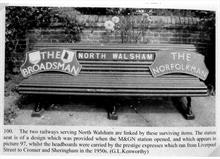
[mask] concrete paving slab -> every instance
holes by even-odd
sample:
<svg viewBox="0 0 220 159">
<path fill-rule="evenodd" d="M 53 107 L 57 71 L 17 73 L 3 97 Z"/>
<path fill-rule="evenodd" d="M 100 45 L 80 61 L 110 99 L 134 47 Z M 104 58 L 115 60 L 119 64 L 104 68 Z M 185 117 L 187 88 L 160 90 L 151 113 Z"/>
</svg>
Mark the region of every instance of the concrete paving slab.
<svg viewBox="0 0 220 159">
<path fill-rule="evenodd" d="M 215 97 L 211 96 L 206 97 L 192 97 L 192 109 L 194 113 L 196 118 L 193 120 L 186 120 L 178 111 L 177 106 L 175 106 L 170 98 L 157 98 L 153 97 L 141 98 L 125 98 L 117 99 L 120 106 L 118 109 L 118 120 L 108 120 L 106 111 L 105 107 L 108 101 L 99 99 L 103 97 L 74 97 L 74 101 L 72 98 L 68 100 L 58 99 L 54 99 L 54 103 L 51 103 L 49 109 L 44 111 L 42 117 L 31 117 L 32 109 L 34 105 L 34 101 L 22 106 L 22 108 L 17 112 L 17 116 L 11 124 L 18 125 L 55 125 L 78 126 L 124 126 L 153 127 L 151 126 L 160 127 L 171 127 L 194 126 L 215 126 Z"/>
</svg>

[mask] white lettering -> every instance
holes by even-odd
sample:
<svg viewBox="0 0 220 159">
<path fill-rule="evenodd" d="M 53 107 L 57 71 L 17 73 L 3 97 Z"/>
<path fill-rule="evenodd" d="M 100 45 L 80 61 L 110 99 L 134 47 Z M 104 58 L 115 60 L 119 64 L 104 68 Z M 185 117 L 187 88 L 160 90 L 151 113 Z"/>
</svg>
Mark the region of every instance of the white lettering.
<svg viewBox="0 0 220 159">
<path fill-rule="evenodd" d="M 43 59 L 44 61 L 45 57 L 46 52 L 40 52 L 41 58 L 42 59 Z"/>
<path fill-rule="evenodd" d="M 74 65 L 71 70 L 72 73 L 73 71 L 75 76 L 76 75 L 79 73 L 80 69 L 80 67 L 77 67 L 77 69 Z"/>
<path fill-rule="evenodd" d="M 22 73 L 24 77 L 28 76 L 28 70 L 26 69 L 22 69 Z"/>
<path fill-rule="evenodd" d="M 191 60 L 191 55 L 192 54 L 188 53 L 186 55 L 186 60 L 189 61 Z"/>
<path fill-rule="evenodd" d="M 78 53 L 78 57 L 79 59 L 83 59 L 83 53 Z"/>
<path fill-rule="evenodd" d="M 119 54 L 118 57 L 118 59 L 123 59 L 122 54 Z"/>
<path fill-rule="evenodd" d="M 52 63 L 50 62 L 46 62 L 46 69 L 49 70 L 52 68 Z"/>
<path fill-rule="evenodd" d="M 118 54 L 117 53 L 113 53 L 113 59 L 117 59 L 118 58 Z"/>
<path fill-rule="evenodd" d="M 179 52 L 171 52 L 171 54 L 173 58 L 173 60 L 177 60 L 190 61 L 191 59 L 191 53 Z"/>
<path fill-rule="evenodd" d="M 61 53 L 62 52 L 58 51 L 56 53 L 56 59 L 60 59 L 61 57 Z"/>
<path fill-rule="evenodd" d="M 181 70 L 181 65 L 179 64 L 175 64 L 175 68 L 178 70 Z"/>
<path fill-rule="evenodd" d="M 39 70 L 39 65 L 35 64 L 33 67 L 33 71 L 35 72 Z"/>
<path fill-rule="evenodd" d="M 45 67 L 43 63 L 41 63 L 40 68 L 40 70 L 45 70 Z"/>
<path fill-rule="evenodd" d="M 101 54 L 101 59 L 106 59 L 106 54 Z"/>
<path fill-rule="evenodd" d="M 158 68 L 158 67 L 154 68 L 153 69 L 154 74 L 158 74 L 157 73 L 159 74 L 160 72 Z"/>
<path fill-rule="evenodd" d="M 60 69 L 61 67 L 61 70 L 65 70 L 64 69 L 65 64 L 63 63 L 64 64 L 58 63 L 58 67 L 56 68 Z"/>
<path fill-rule="evenodd" d="M 52 58 L 53 60 L 54 56 L 54 51 L 49 52 L 51 51 L 49 51 L 47 54 L 47 58 L 49 59 Z"/>
<path fill-rule="evenodd" d="M 159 66 L 159 68 L 160 72 L 164 72 L 165 71 L 165 67 L 163 65 Z"/>
<path fill-rule="evenodd" d="M 134 54 L 130 54 L 130 59 L 133 60 L 134 58 Z"/>
<path fill-rule="evenodd" d="M 57 69 L 57 62 L 53 62 L 53 67 L 51 68 L 56 69 Z"/>
<path fill-rule="evenodd" d="M 140 59 L 141 58 L 140 54 L 136 54 L 136 59 Z"/>
<path fill-rule="evenodd" d="M 70 72 L 70 64 L 69 64 L 65 67 L 64 71 Z"/>
<path fill-rule="evenodd" d="M 31 66 L 30 66 L 26 69 L 28 69 L 28 74 L 31 74 L 33 71 Z"/>
<path fill-rule="evenodd" d="M 147 59 L 149 60 L 153 60 L 153 54 L 147 54 Z"/>
<path fill-rule="evenodd" d="M 171 52 L 172 57 L 173 55 L 173 60 L 177 60 L 176 59 L 177 52 Z"/>
</svg>

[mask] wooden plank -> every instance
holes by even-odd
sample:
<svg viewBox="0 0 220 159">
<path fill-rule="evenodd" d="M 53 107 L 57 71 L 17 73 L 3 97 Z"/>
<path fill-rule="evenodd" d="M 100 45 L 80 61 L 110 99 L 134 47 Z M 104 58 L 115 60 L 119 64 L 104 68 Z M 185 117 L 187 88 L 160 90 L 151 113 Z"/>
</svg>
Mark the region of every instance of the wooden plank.
<svg viewBox="0 0 220 159">
<path fill-rule="evenodd" d="M 145 63 L 131 62 L 126 62 L 128 63 L 123 62 L 119 62 L 115 63 L 117 62 L 105 61 L 101 62 L 101 63 L 97 61 L 92 61 L 88 63 L 83 63 L 83 65 L 80 61 L 80 63 L 82 66 L 83 67 L 98 67 L 96 68 L 105 67 L 113 68 L 116 67 L 121 67 L 125 68 L 123 67 L 130 68 L 149 68 L 149 65 Z"/>
<path fill-rule="evenodd" d="M 93 79 L 87 80 L 89 79 L 75 80 L 68 80 L 60 78 L 61 79 L 52 80 L 54 79 L 42 80 L 44 79 L 38 80 L 29 80 L 22 82 L 21 83 L 21 84 L 30 83 L 43 83 L 47 84 L 51 83 L 60 84 L 76 84 L 81 83 L 83 84 L 96 83 L 109 85 L 110 84 L 120 84 L 124 85 L 131 84 L 135 84 L 137 85 L 144 84 L 148 85 L 153 84 L 168 84 L 175 85 L 182 84 L 189 85 L 193 84 L 194 85 L 202 83 L 196 80 L 189 80 L 179 81 L 179 82 L 175 80 L 172 81 L 167 79 L 165 80 L 135 80 L 131 81 L 133 80 L 115 79 Z"/>
<path fill-rule="evenodd" d="M 173 90 L 180 89 L 187 90 L 192 89 L 190 90 L 201 89 L 206 89 L 206 87 L 204 85 L 200 84 L 195 85 L 193 84 L 189 85 L 183 84 L 176 85 L 176 84 L 157 84 L 159 85 L 155 84 L 134 84 L 116 84 L 112 83 L 107 85 L 108 84 L 102 83 L 103 84 L 91 83 L 85 84 L 81 83 L 67 84 L 59 84 L 41 83 L 28 83 L 30 84 L 24 84 L 19 86 L 22 87 L 28 87 L 26 86 L 33 87 L 45 87 L 68 88 L 113 88 L 111 89 L 117 88 L 121 88 L 119 89 L 125 88 L 142 89 L 166 89 Z"/>
<path fill-rule="evenodd" d="M 93 82 L 87 82 L 89 83 L 84 82 L 80 83 L 81 82 L 70 83 L 72 82 L 66 83 L 62 82 L 64 83 L 46 82 L 31 82 L 27 83 L 22 83 L 18 86 L 33 86 L 46 87 L 44 86 L 53 87 L 92 87 L 101 87 L 108 88 L 106 87 L 115 88 L 130 88 L 128 87 L 135 88 L 143 89 L 148 88 L 173 88 L 171 89 L 183 88 L 187 89 L 188 88 L 192 89 L 195 88 L 206 88 L 206 86 L 204 84 L 200 83 L 184 83 L 178 84 L 180 83 L 174 83 L 172 84 L 167 82 L 163 83 L 158 83 L 160 84 L 154 83 L 148 83 L 150 84 L 142 83 L 125 83 L 123 84 L 122 82 L 118 83 L 107 83 L 101 82 L 103 83 Z M 164 86 L 165 85 L 167 86 Z"/>
<path fill-rule="evenodd" d="M 125 72 L 119 71 L 118 72 L 116 71 L 112 72 L 114 71 L 83 71 L 79 73 L 81 74 L 79 75 L 84 74 L 98 74 L 102 75 L 106 74 L 110 74 L 114 76 L 114 75 L 118 76 L 116 75 L 134 75 L 132 76 L 141 75 L 145 75 L 145 77 L 152 77 L 152 75 L 148 72 L 143 71 L 139 72 L 141 71 L 137 72 L 133 72 L 125 71 L 127 72 L 123 71 Z"/>
<path fill-rule="evenodd" d="M 66 43 L 39 43 L 34 45 L 35 48 L 39 48 L 46 47 L 46 48 L 51 47 L 65 47 L 77 49 L 81 49 L 79 48 L 90 50 L 98 50 L 103 49 L 110 50 L 114 49 L 115 50 L 136 50 L 160 50 L 169 48 L 188 49 L 194 50 L 196 49 L 194 45 L 186 44 L 109 44 L 105 45 L 99 44 L 84 44 L 76 43 L 78 44 Z"/>
<path fill-rule="evenodd" d="M 76 87 L 82 87 L 87 88 L 91 87 L 100 88 L 135 88 L 139 89 L 152 88 L 169 88 L 174 89 L 181 88 L 186 89 L 191 88 L 189 89 L 198 88 L 202 88 L 206 89 L 207 88 L 204 84 L 200 83 L 180 83 L 182 84 L 174 83 L 172 84 L 167 82 L 158 84 L 156 83 L 148 83 L 150 84 L 142 83 L 125 83 L 123 84 L 122 82 L 118 83 L 107 83 L 101 82 L 103 83 L 93 82 L 87 82 L 89 83 L 84 82 L 80 83 L 81 82 L 69 83 L 64 83 L 46 82 L 30 82 L 28 83 L 22 83 L 18 86 L 30 86 L 47 87 L 45 86 L 52 87 L 71 87 L 69 88 Z M 165 85 L 167 86 L 164 86 Z"/>
<path fill-rule="evenodd" d="M 25 80 L 20 83 L 20 85 L 35 84 L 50 85 L 48 84 L 63 85 L 90 85 L 88 84 L 97 85 L 102 85 L 106 86 L 110 85 L 126 85 L 124 86 L 131 85 L 136 86 L 141 85 L 145 86 L 152 85 L 170 85 L 174 87 L 176 85 L 183 85 L 187 87 L 187 86 L 196 85 L 194 86 L 201 85 L 205 86 L 204 85 L 203 83 L 196 80 L 183 80 L 178 82 L 177 80 L 168 80 L 170 79 L 162 80 L 144 80 L 138 79 L 134 80 L 116 79 L 93 79 L 87 80 L 89 79 L 69 80 L 63 79 L 61 78 L 56 80 L 48 78 L 49 79 L 41 79 L 29 80 Z"/>
<path fill-rule="evenodd" d="M 184 83 L 188 84 L 192 83 L 193 84 L 198 83 L 202 83 L 195 79 L 191 80 L 187 79 L 178 80 L 168 79 L 158 79 L 154 80 L 153 78 L 149 79 L 149 78 L 144 79 L 144 78 L 107 78 L 92 78 L 88 79 L 82 78 L 63 78 L 59 77 L 59 78 L 54 79 L 52 78 L 39 79 L 41 78 L 29 79 L 24 80 L 20 83 L 27 83 L 40 82 L 45 83 L 49 82 L 56 83 L 78 83 L 76 82 L 85 83 L 91 83 L 95 82 L 108 83 L 121 83 L 119 84 L 128 83 L 137 83 L 143 84 L 147 83 L 151 84 L 164 83 L 169 83 L 173 84 Z"/>
<path fill-rule="evenodd" d="M 179 80 L 162 79 L 158 79 L 154 80 L 152 77 L 151 79 L 145 78 L 147 79 L 139 78 L 131 80 L 133 79 L 131 78 L 99 78 L 95 79 L 91 78 L 92 79 L 76 78 L 68 79 L 59 77 L 59 78 L 54 79 L 52 78 L 43 79 L 37 78 L 30 80 L 32 79 L 27 79 L 22 81 L 21 83 L 39 83 L 37 82 L 44 83 L 72 83 L 70 84 L 79 83 L 104 83 L 108 84 L 113 83 L 118 84 L 116 83 L 123 84 L 127 84 L 131 83 L 138 84 L 164 84 L 162 83 L 171 84 L 180 84 L 182 83 L 188 85 L 190 84 L 203 83 L 199 81 L 195 79 L 196 80 L 187 80 L 189 79 L 183 80 Z"/>
<path fill-rule="evenodd" d="M 134 75 L 136 76 L 128 75 L 120 75 L 120 77 L 119 78 L 118 74 L 97 74 L 95 75 L 100 75 L 100 77 L 96 76 L 98 77 L 94 76 L 90 77 L 90 79 L 99 80 L 101 78 L 103 79 L 101 80 L 110 79 L 119 79 L 123 80 L 125 78 L 129 80 L 129 79 L 132 80 L 138 80 L 143 81 L 143 82 L 147 80 L 147 79 L 151 80 L 155 79 L 151 76 L 149 77 L 145 75 Z M 157 77 L 157 80 L 170 80 L 174 81 L 178 80 L 187 81 L 197 81 L 195 82 L 199 81 L 199 79 L 192 77 L 171 77 L 167 76 L 169 77 Z M 56 78 L 56 76 L 50 77 L 48 75 L 48 79 L 52 79 L 53 81 L 53 78 L 62 79 L 73 80 L 78 79 L 89 78 L 88 74 L 81 74 L 81 76 L 80 78 L 76 77 L 65 78 L 65 76 L 62 78 L 61 76 L 57 76 Z M 27 78 L 29 79 L 24 79 L 24 81 L 34 80 L 33 79 L 32 77 Z M 35 79 L 46 78 L 44 77 L 36 77 L 35 75 Z M 85 75 L 87 76 L 82 76 Z M 93 75 L 92 73 L 91 75 Z"/>
<path fill-rule="evenodd" d="M 103 71 L 107 71 L 109 70 L 114 72 L 118 71 L 122 71 L 137 72 L 149 72 L 149 68 L 121 68 L 123 67 L 119 68 L 104 67 L 98 67 L 100 68 L 94 67 L 96 68 L 92 67 L 82 67 L 82 70 L 80 71 L 87 71 L 91 70 L 96 71 L 101 71 L 99 70 Z"/>
<path fill-rule="evenodd" d="M 20 91 L 20 93 L 25 94 L 36 94 L 53 95 L 73 95 L 94 96 L 127 96 L 125 97 L 132 96 L 137 96 L 135 97 L 141 96 L 145 97 L 152 96 L 157 96 L 161 97 L 166 96 L 164 97 L 171 96 L 179 96 L 177 97 L 188 96 L 193 97 L 193 96 L 197 97 L 197 96 L 201 97 L 202 96 L 207 96 L 207 93 L 187 93 L 189 94 L 183 93 L 170 93 L 166 94 L 154 93 L 156 94 L 148 93 L 102 93 L 94 93 L 78 92 L 50 92 L 40 91 L 36 92 L 32 91 Z"/>
<path fill-rule="evenodd" d="M 30 77 L 28 78 L 38 78 L 38 77 L 40 78 L 47 77 L 45 78 L 50 77 L 57 77 L 55 78 L 61 77 L 76 78 L 80 77 L 87 78 L 85 77 L 89 78 L 102 77 L 102 78 L 106 77 L 121 78 L 125 77 L 125 75 L 121 75 L 119 74 L 115 75 L 109 74 L 93 74 L 95 73 L 91 74 L 81 74 L 77 76 L 73 76 L 68 74 L 62 73 L 58 72 L 60 73 L 53 71 L 55 72 L 45 72 L 33 75 Z M 190 78 L 199 80 L 198 78 L 191 75 L 183 74 L 167 74 L 169 75 L 164 75 L 153 79 L 159 79 L 159 78 L 161 79 L 169 77 L 170 78 L 175 78 L 173 79 L 178 78 L 176 79 L 181 78 Z M 146 75 L 140 75 L 142 76 L 137 76 L 140 77 L 146 78 Z M 130 77 L 136 78 L 136 76 L 130 75 L 127 76 Z M 153 78 L 152 75 L 151 78 Z"/>
<path fill-rule="evenodd" d="M 161 97 L 166 96 L 164 97 L 170 96 L 174 97 L 172 96 L 180 97 L 185 96 L 196 97 L 207 96 L 207 94 L 201 93 L 196 94 L 190 93 L 191 94 L 180 93 L 176 94 L 178 93 L 162 94 L 158 93 L 152 94 L 148 93 L 150 94 L 144 93 L 146 94 L 138 93 L 133 93 L 135 94 L 127 93 L 94 93 L 78 92 L 48 92 L 40 91 L 36 92 L 32 91 L 20 91 L 20 93 L 25 94 L 35 94 L 52 95 L 74 95 L 91 96 L 125 96 L 127 97 L 132 96 L 139 97 L 143 96 L 144 97 L 148 97 L 152 96 L 154 97 L 158 96 Z"/>
<path fill-rule="evenodd" d="M 92 75 L 96 74 L 94 75 L 107 76 L 105 75 L 110 76 L 136 76 L 134 77 L 138 76 L 142 76 L 143 78 L 143 76 L 147 78 L 153 78 L 151 73 L 149 72 L 119 72 L 107 71 L 109 72 L 105 71 L 81 71 L 78 76 L 78 77 L 84 75 Z M 190 75 L 179 75 L 181 76 L 174 74 L 170 74 L 168 75 L 164 75 L 160 77 L 156 77 L 159 78 L 174 78 L 172 77 L 179 78 L 191 78 L 194 76 Z M 68 74 L 60 73 L 61 74 L 64 76 Z M 41 74 L 43 74 L 42 72 Z M 33 74 L 32 76 L 34 76 Z M 71 76 L 70 74 L 69 76 Z"/>
<path fill-rule="evenodd" d="M 118 93 L 158 93 L 162 94 L 173 93 L 187 93 L 185 94 L 192 93 L 204 93 L 208 92 L 205 90 L 200 90 L 194 89 L 196 90 L 190 89 L 175 89 L 171 90 L 165 89 L 144 89 L 146 90 L 138 89 L 110 89 L 106 88 L 104 89 L 98 88 L 94 89 L 90 88 L 45 88 L 27 87 L 21 87 L 20 90 L 25 91 L 40 91 L 63 92 L 97 92 L 101 92 Z"/>
<path fill-rule="evenodd" d="M 29 77 L 29 78 L 23 80 L 26 81 L 37 81 L 39 80 L 44 81 L 48 81 L 48 79 L 53 81 L 60 80 L 64 80 L 75 81 L 79 80 L 80 81 L 84 80 L 88 81 L 95 80 L 111 80 L 132 81 L 136 81 L 141 82 L 141 81 L 145 82 L 156 81 L 170 81 L 175 83 L 175 81 L 179 83 L 181 81 L 199 81 L 199 79 L 192 76 L 188 77 L 189 76 L 170 76 L 170 78 L 164 78 L 163 76 L 161 77 L 156 78 L 144 76 L 132 76 L 114 75 L 106 74 L 105 76 L 101 75 L 93 74 L 89 75 L 87 74 L 83 74 L 78 76 L 74 76 L 63 74 L 46 74 L 40 73 L 42 74 L 37 74 Z"/>
</svg>

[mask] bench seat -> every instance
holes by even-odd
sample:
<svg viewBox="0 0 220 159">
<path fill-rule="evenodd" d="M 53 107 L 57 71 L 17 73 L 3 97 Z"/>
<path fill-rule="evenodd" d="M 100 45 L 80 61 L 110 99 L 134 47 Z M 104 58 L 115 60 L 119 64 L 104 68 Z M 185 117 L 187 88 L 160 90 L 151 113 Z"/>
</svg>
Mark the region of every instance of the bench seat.
<svg viewBox="0 0 220 159">
<path fill-rule="evenodd" d="M 19 85 L 19 92 L 23 94 L 45 94 L 68 95 L 98 95 L 121 96 L 203 96 L 207 95 L 207 88 L 204 83 L 199 81 L 199 79 L 192 76 L 180 74 L 178 75 L 166 75 L 158 78 L 148 77 L 142 75 L 136 76 L 116 74 L 115 75 L 101 74 L 81 74 L 77 76 L 72 76 L 67 74 L 61 73 L 49 72 L 51 73 L 44 73 L 36 74 L 28 78 L 23 80 Z"/>
</svg>

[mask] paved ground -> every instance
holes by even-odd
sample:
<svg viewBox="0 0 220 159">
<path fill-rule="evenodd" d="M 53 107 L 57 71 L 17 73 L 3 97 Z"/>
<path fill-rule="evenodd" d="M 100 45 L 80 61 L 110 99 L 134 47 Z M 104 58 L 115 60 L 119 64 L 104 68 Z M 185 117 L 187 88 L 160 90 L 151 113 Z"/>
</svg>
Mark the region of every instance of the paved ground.
<svg viewBox="0 0 220 159">
<path fill-rule="evenodd" d="M 196 117 L 194 120 L 185 120 L 182 115 L 178 111 L 178 105 L 174 107 L 174 105 L 170 98 L 166 99 L 162 98 L 147 98 L 133 99 L 129 98 L 111 99 L 105 99 L 102 97 L 76 97 L 72 98 L 64 97 L 55 97 L 51 99 L 46 110 L 41 117 L 31 117 L 32 109 L 36 99 L 29 98 L 25 99 L 23 103 L 21 107 L 17 112 L 15 119 L 11 120 L 11 124 L 18 125 L 59 125 L 100 126 L 168 126 L 215 126 L 215 96 L 209 96 L 207 97 L 192 97 L 192 109 Z M 113 100 L 117 100 L 117 102 L 120 106 L 118 110 L 118 120 L 108 120 L 106 111 L 105 106 Z M 17 97 L 9 96 L 5 98 L 5 107 L 17 99 L 15 98 Z M 137 112 L 130 106 L 132 105 L 136 107 Z M 27 103 L 25 100 L 29 100 Z"/>
</svg>

